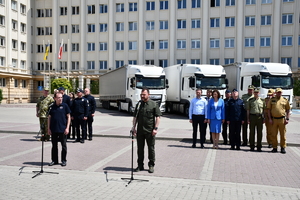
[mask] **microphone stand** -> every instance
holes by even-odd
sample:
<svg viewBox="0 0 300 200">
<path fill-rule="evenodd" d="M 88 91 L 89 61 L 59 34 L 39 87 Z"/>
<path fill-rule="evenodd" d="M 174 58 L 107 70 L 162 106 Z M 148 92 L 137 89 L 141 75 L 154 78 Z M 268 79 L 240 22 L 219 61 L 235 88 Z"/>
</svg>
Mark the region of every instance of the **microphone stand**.
<svg viewBox="0 0 300 200">
<path fill-rule="evenodd" d="M 55 174 L 60 174 L 56 172 L 45 172 L 43 169 L 43 163 L 44 147 L 44 140 L 42 140 L 42 149 L 41 164 L 41 170 L 39 171 L 32 171 L 33 173 L 37 173 L 31 178 L 34 178 L 44 173 Z M 52 109 L 52 106 L 50 105 L 49 109 L 46 116 L 48 117 L 49 114 L 51 109 Z M 42 133 L 42 137 L 43 137 L 45 133 Z"/>
</svg>

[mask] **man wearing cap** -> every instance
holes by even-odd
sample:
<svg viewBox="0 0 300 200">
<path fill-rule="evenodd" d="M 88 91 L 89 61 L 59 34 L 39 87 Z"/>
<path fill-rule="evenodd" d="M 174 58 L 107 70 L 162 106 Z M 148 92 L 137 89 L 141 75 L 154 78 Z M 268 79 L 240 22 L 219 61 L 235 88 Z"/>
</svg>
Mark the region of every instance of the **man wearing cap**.
<svg viewBox="0 0 300 200">
<path fill-rule="evenodd" d="M 288 99 L 282 97 L 282 90 L 281 88 L 277 88 L 275 92 L 276 92 L 276 96 L 270 99 L 267 106 L 268 110 L 269 120 L 270 124 L 272 124 L 272 145 L 273 149 L 272 151 L 273 153 L 277 152 L 278 141 L 277 139 L 278 129 L 280 133 L 280 139 L 281 153 L 285 154 L 286 152 L 285 147 L 286 149 L 286 123 L 287 125 L 289 121 L 290 111 L 290 107 Z"/>
<path fill-rule="evenodd" d="M 77 98 L 74 99 L 71 108 L 71 117 L 74 122 L 76 128 L 77 138 L 74 142 L 79 142 L 84 143 L 84 141 L 87 136 L 86 123 L 88 115 L 89 108 L 89 104 L 87 99 L 83 97 L 83 93 L 84 93 L 82 89 L 77 89 Z M 82 131 L 82 135 L 80 138 L 80 126 Z"/>
<path fill-rule="evenodd" d="M 45 87 L 43 92 L 43 96 L 39 97 L 38 101 L 37 99 L 36 110 L 36 116 L 39 117 L 40 127 L 41 134 L 42 136 L 40 140 L 42 141 L 46 141 L 50 140 L 50 135 L 48 135 L 48 115 L 49 107 L 54 101 L 54 100 L 49 94 L 49 88 L 47 87 Z"/>
<path fill-rule="evenodd" d="M 274 90 L 269 88 L 267 96 L 268 95 L 264 100 L 265 100 L 265 106 L 264 115 L 265 119 L 266 133 L 266 137 L 268 145 L 268 148 L 272 148 L 272 124 L 270 124 L 269 119 L 267 105 L 269 101 L 273 96 L 274 98 Z"/>
<path fill-rule="evenodd" d="M 247 122 L 243 124 L 243 132 L 242 130 L 243 138 L 242 136 L 243 141 L 242 146 L 247 146 L 248 142 L 248 135 L 247 133 L 248 129 L 248 125 L 247 120 L 248 122 L 247 115 L 247 111 L 246 113 L 247 107 L 246 108 L 248 101 L 251 97 L 253 97 L 254 86 L 253 85 L 249 85 L 248 88 L 248 93 L 243 95 L 242 95 L 241 99 L 243 100 L 244 104 L 244 111 L 245 109 L 244 114 L 245 112 L 244 121 Z"/>
<path fill-rule="evenodd" d="M 88 115 L 87 124 L 88 135 L 89 141 L 92 141 L 92 135 L 93 129 L 92 124 L 94 120 L 94 117 L 95 113 L 94 115 L 96 108 L 96 103 L 94 97 L 90 94 L 90 90 L 91 89 L 87 88 L 86 87 L 84 91 L 85 95 L 84 97 L 88 100 L 89 104 L 89 111 Z"/>
<path fill-rule="evenodd" d="M 228 140 L 227 129 L 228 125 L 227 123 L 223 123 L 222 126 L 222 132 L 223 140 L 223 144 L 226 145 L 228 144 Z M 230 90 L 226 90 L 225 93 L 225 100 L 224 98 L 225 110 L 226 110 L 228 106 L 228 102 L 231 97 L 231 92 Z"/>
<path fill-rule="evenodd" d="M 229 135 L 231 148 L 229 149 L 234 150 L 236 146 L 236 150 L 240 150 L 241 140 L 241 126 L 244 122 L 245 111 L 244 106 L 243 100 L 238 97 L 238 90 L 233 88 L 232 93 L 232 98 L 228 101 L 228 105 L 225 112 L 225 118 L 229 126 Z"/>
<path fill-rule="evenodd" d="M 257 131 L 257 151 L 261 153 L 262 143 L 262 132 L 264 120 L 264 103 L 262 99 L 258 96 L 259 94 L 259 88 L 255 88 L 254 91 L 254 96 L 249 99 L 246 108 L 247 106 L 247 119 L 248 119 L 247 123 L 250 124 L 250 137 L 249 135 L 250 141 L 250 151 L 254 151 L 255 145 L 255 127 Z"/>
</svg>

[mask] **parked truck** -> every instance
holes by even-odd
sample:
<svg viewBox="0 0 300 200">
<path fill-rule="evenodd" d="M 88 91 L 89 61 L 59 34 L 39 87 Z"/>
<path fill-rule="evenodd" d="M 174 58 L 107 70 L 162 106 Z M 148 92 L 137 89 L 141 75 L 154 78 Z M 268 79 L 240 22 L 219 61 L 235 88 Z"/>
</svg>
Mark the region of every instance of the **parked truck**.
<svg viewBox="0 0 300 200">
<path fill-rule="evenodd" d="M 112 107 L 117 107 L 119 111 L 123 110 L 127 111 L 131 113 L 133 112 L 137 103 L 140 99 L 141 91 L 143 87 L 147 87 L 150 92 L 150 99 L 156 101 L 161 111 L 165 112 L 166 89 L 165 78 L 165 73 L 163 67 L 144 65 L 126 65 L 119 68 L 104 74 L 99 77 L 99 92 L 100 96 L 99 99 L 102 104 L 103 108 L 109 109 Z"/>
<path fill-rule="evenodd" d="M 180 64 L 171 66 L 165 68 L 166 77 L 168 81 L 167 95 L 167 99 L 166 106 L 167 112 L 178 112 L 188 116 L 189 110 L 190 100 L 196 96 L 195 88 L 202 88 L 202 95 L 206 96 L 207 89 L 218 89 L 223 98 L 227 85 L 227 81 L 225 72 L 224 68 L 220 65 L 211 65 L 201 64 L 203 65 L 195 64 Z"/>
<path fill-rule="evenodd" d="M 292 107 L 293 93 L 293 85 L 292 72 L 290 66 L 286 64 L 276 63 L 263 63 L 257 62 L 253 63 L 243 62 L 238 62 L 232 64 L 224 65 L 225 70 L 229 81 L 229 89 L 237 88 L 239 91 L 239 95 L 241 96 L 246 93 L 248 89 L 248 85 L 252 85 L 260 88 L 260 97 L 263 98 L 267 97 L 268 89 L 282 88 L 283 92 L 282 91 L 282 96 L 288 99 Z"/>
</svg>

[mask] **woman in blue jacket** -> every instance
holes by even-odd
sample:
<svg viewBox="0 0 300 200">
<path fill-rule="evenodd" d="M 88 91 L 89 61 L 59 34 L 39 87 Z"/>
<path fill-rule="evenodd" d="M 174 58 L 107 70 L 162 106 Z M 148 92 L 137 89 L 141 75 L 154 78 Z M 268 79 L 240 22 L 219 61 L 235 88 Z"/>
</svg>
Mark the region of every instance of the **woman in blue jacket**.
<svg viewBox="0 0 300 200">
<path fill-rule="evenodd" d="M 210 126 L 210 130 L 212 133 L 213 144 L 213 148 L 216 149 L 218 148 L 219 136 L 219 135 L 221 131 L 221 126 L 225 121 L 225 107 L 224 100 L 220 98 L 221 96 L 219 91 L 218 90 L 214 90 L 212 93 L 212 97 L 214 97 L 209 100 L 207 107 L 207 111 L 206 115 L 207 121 L 208 122 Z"/>
</svg>

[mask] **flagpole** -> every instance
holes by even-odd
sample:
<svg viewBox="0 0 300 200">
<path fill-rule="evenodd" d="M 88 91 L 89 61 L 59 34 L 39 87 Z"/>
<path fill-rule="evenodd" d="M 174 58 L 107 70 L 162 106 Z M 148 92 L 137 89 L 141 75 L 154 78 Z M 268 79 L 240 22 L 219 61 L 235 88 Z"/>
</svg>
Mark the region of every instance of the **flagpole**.
<svg viewBox="0 0 300 200">
<path fill-rule="evenodd" d="M 69 53 L 71 48 L 70 44 L 70 40 L 69 38 L 67 44 L 68 48 L 68 52 L 67 55 L 68 53 L 67 66 L 67 78 L 69 82 L 69 72 L 70 58 L 70 53 Z"/>
<path fill-rule="evenodd" d="M 45 47 L 45 43 L 43 39 L 43 67 L 44 77 L 44 81 L 43 79 L 44 84 L 43 87 L 47 86 L 46 85 L 45 74 L 45 63 L 44 59 L 45 53 L 44 49 Z M 45 48 L 45 50 L 46 50 L 46 49 Z"/>
<path fill-rule="evenodd" d="M 51 84 L 50 71 L 50 58 L 49 61 L 47 57 L 48 63 L 48 68 L 49 76 L 48 74 L 49 78 L 49 85 L 50 95 L 51 93 Z M 48 54 L 50 50 L 50 40 L 48 40 L 49 49 Z"/>
</svg>

